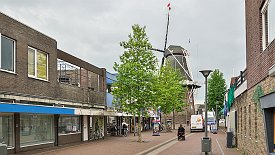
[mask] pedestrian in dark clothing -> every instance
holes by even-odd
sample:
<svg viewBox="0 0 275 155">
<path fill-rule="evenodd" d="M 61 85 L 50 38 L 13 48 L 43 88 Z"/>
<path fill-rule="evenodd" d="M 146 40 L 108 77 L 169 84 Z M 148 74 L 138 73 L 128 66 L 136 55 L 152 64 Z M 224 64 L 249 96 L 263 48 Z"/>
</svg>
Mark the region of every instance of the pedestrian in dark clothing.
<svg viewBox="0 0 275 155">
<path fill-rule="evenodd" d="M 180 134 L 182 133 L 185 134 L 185 130 L 183 126 L 182 125 L 181 123 L 179 128 L 178 129 L 178 137 L 179 135 Z"/>
<path fill-rule="evenodd" d="M 184 126 L 183 128 L 181 123 L 179 129 L 178 127 L 178 132 L 177 137 L 178 135 L 178 140 L 185 140 L 185 131 Z"/>
</svg>

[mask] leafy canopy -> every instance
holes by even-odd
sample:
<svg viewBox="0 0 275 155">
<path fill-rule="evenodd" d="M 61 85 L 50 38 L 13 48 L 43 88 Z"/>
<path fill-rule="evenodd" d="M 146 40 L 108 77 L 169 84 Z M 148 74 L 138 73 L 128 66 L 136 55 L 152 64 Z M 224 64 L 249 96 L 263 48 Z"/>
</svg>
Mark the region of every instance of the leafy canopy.
<svg viewBox="0 0 275 155">
<path fill-rule="evenodd" d="M 132 25 L 133 34 L 128 35 L 129 39 L 130 40 L 121 42 L 120 46 L 124 48 L 124 54 L 120 56 L 121 64 L 115 63 L 114 70 L 118 73 L 117 78 L 117 82 L 113 85 L 117 88 L 113 90 L 114 98 L 114 102 L 118 108 L 125 112 L 129 112 L 133 114 L 137 114 L 139 116 L 149 108 L 152 107 L 153 101 L 153 93 L 154 95 L 153 86 L 153 82 L 155 79 L 155 73 L 157 69 L 157 59 L 150 50 L 152 47 L 145 32 L 145 27 L 141 27 L 138 25 Z"/>
<path fill-rule="evenodd" d="M 182 84 L 183 78 L 179 70 L 175 70 L 172 66 L 170 62 L 167 61 L 163 67 L 160 70 L 159 76 L 155 82 L 156 92 L 156 98 L 155 96 L 156 102 L 156 106 L 160 107 L 162 112 L 165 114 L 170 114 L 174 109 L 178 110 L 182 110 L 182 108 L 185 104 L 183 100 L 185 96 L 185 92 L 186 92 Z"/>
<path fill-rule="evenodd" d="M 222 111 L 221 110 L 223 107 L 224 99 L 226 88 L 226 84 L 225 80 L 223 76 L 223 75 L 224 74 L 217 69 L 210 75 L 210 77 L 208 81 L 208 105 L 209 109 L 216 109 L 216 105 L 218 105 L 218 111 Z"/>
</svg>

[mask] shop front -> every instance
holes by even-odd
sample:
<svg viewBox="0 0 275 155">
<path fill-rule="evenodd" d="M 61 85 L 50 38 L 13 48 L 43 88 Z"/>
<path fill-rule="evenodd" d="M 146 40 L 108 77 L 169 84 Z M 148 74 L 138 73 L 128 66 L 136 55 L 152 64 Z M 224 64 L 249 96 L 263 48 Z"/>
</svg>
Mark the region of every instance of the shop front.
<svg viewBox="0 0 275 155">
<path fill-rule="evenodd" d="M 20 147 L 22 148 L 30 146 L 46 144 L 54 144 L 55 139 L 54 136 L 54 115 L 41 114 L 21 113 L 20 116 Z"/>
<path fill-rule="evenodd" d="M 264 120 L 265 134 L 265 139 L 267 144 L 267 148 L 268 153 L 273 154 L 275 153 L 275 92 L 273 92 L 271 93 L 261 97 L 260 100 L 261 107 L 263 111 Z"/>
<path fill-rule="evenodd" d="M 107 126 L 106 124 L 107 128 L 107 134 L 109 134 L 113 136 L 117 134 L 116 133 L 117 123 L 116 124 L 117 120 L 117 117 L 113 116 L 106 116 L 107 118 L 107 123 L 106 121 Z"/>
<path fill-rule="evenodd" d="M 12 113 L 0 113 L 0 137 L 8 147 L 8 149 L 13 149 L 15 145 L 14 140 L 14 114 Z"/>
<path fill-rule="evenodd" d="M 62 145 L 70 143 L 81 142 L 82 138 L 81 129 L 81 118 L 80 116 L 70 115 L 60 115 L 58 121 L 58 145 Z"/>
<path fill-rule="evenodd" d="M 56 136 L 58 132 L 56 127 L 58 126 L 55 121 L 57 116 L 61 114 L 74 114 L 74 110 L 69 108 L 59 108 L 43 106 L 39 106 L 19 104 L 0 103 L 0 137 L 3 137 L 3 141 L 8 145 L 8 152 L 13 153 L 32 150 L 41 148 L 50 147 L 58 144 Z"/>
<path fill-rule="evenodd" d="M 125 123 L 128 127 L 128 131 L 130 131 L 131 133 L 132 129 L 131 128 L 133 127 L 132 122 L 133 122 L 132 115 L 131 115 L 127 113 L 121 113 L 113 111 L 104 111 L 104 117 L 106 118 L 105 123 L 106 121 L 107 134 L 109 134 L 113 136 L 118 136 L 122 134 L 123 123 L 124 125 Z"/>
<path fill-rule="evenodd" d="M 94 140 L 103 139 L 104 137 L 104 130 L 105 132 L 104 128 L 105 130 L 104 126 L 105 128 L 104 120 L 104 116 L 90 116 L 90 140 Z"/>
</svg>

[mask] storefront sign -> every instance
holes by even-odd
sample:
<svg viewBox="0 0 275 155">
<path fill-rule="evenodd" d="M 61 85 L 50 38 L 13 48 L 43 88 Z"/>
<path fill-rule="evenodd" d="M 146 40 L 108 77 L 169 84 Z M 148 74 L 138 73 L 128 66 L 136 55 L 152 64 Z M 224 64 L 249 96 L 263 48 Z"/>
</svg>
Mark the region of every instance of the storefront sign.
<svg viewBox="0 0 275 155">
<path fill-rule="evenodd" d="M 0 112 L 10 112 L 27 113 L 32 113 L 49 114 L 74 114 L 74 109 L 70 108 L 55 107 L 45 106 L 32 105 L 20 104 L 15 104 L 1 103 L 0 101 Z"/>
</svg>

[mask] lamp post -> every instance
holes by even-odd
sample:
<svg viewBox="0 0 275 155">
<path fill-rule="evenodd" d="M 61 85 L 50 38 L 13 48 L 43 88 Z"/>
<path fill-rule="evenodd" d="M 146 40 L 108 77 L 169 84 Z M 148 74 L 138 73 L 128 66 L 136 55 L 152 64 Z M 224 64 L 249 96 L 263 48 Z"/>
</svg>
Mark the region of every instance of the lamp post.
<svg viewBox="0 0 275 155">
<path fill-rule="evenodd" d="M 207 123 L 208 119 L 207 114 L 208 109 L 207 108 L 207 78 L 212 71 L 213 70 L 200 70 L 202 71 L 198 71 L 202 73 L 205 78 L 205 137 L 202 138 L 202 152 L 205 152 L 205 154 L 208 154 L 208 152 L 211 152 L 211 140 L 212 139 L 208 138 L 207 133 L 208 133 L 207 128 Z"/>
</svg>

